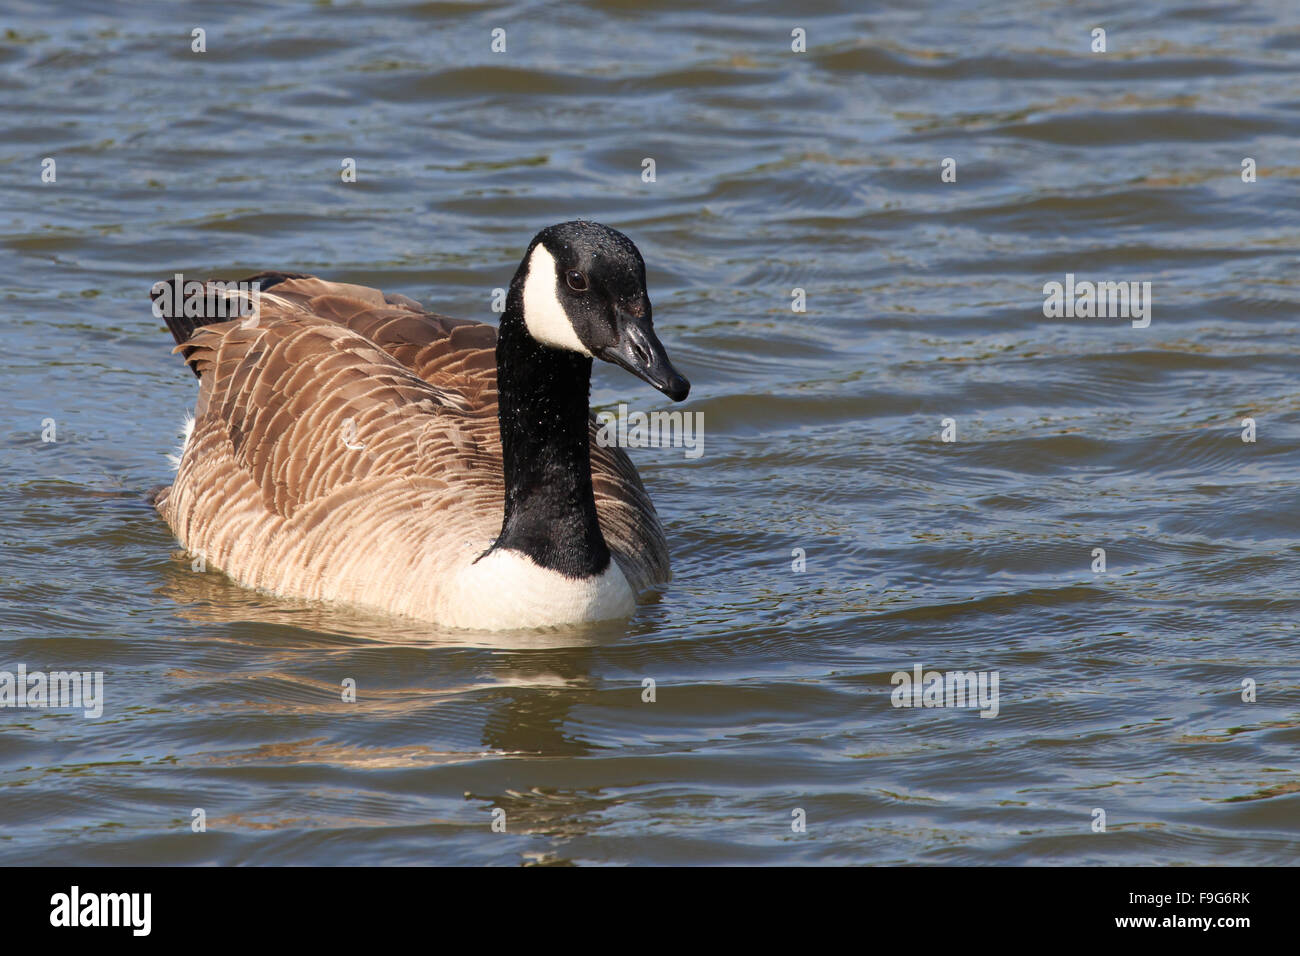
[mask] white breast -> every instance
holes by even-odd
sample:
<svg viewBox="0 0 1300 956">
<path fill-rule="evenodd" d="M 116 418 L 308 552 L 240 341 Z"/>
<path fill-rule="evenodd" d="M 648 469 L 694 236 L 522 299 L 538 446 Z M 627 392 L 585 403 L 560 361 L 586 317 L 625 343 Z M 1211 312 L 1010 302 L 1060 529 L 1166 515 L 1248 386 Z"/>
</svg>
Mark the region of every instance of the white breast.
<svg viewBox="0 0 1300 956">
<path fill-rule="evenodd" d="M 504 549 L 492 552 L 461 570 L 440 591 L 434 616 L 439 622 L 452 627 L 492 630 L 543 627 L 625 618 L 631 615 L 636 607 L 634 594 L 617 562 L 612 560 L 604 574 L 576 580 L 540 566 L 520 552 Z"/>
</svg>

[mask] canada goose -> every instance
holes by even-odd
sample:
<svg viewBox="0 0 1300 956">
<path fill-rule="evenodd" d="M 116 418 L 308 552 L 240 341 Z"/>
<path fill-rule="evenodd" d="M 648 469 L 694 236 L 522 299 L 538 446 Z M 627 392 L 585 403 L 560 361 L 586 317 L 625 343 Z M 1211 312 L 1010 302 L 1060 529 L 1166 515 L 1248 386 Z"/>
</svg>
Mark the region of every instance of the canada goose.
<svg viewBox="0 0 1300 956">
<path fill-rule="evenodd" d="M 454 627 L 499 630 L 612 619 L 633 613 L 636 592 L 668 581 L 669 560 L 662 528 L 635 468 L 622 449 L 597 445 L 588 401 L 593 356 L 621 366 L 679 402 L 691 385 L 674 369 L 653 329 L 643 258 L 627 236 L 597 223 L 573 220 L 538 232 L 511 281 L 499 327 L 429 313 L 408 297 L 294 273 L 261 273 L 256 319 L 196 318 L 158 310 L 167 282 L 154 286 L 155 312 L 165 318 L 182 355 L 201 382 L 196 407 L 172 485 L 159 491 L 155 505 L 185 548 L 242 584 L 283 596 L 352 604 Z"/>
</svg>

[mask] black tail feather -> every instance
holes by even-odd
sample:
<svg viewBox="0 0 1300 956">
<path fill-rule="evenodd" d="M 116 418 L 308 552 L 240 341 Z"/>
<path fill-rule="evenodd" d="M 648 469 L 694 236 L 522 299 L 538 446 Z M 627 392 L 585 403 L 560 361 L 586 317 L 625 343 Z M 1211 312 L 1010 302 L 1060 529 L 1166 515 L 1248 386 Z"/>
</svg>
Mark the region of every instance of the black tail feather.
<svg viewBox="0 0 1300 956">
<path fill-rule="evenodd" d="M 204 326 L 229 321 L 231 317 L 224 308 L 220 309 L 214 307 L 214 300 L 205 294 L 200 315 L 188 315 L 186 309 L 174 307 L 185 301 L 182 276 L 154 283 L 150 291 L 151 300 L 155 303 L 155 314 L 161 315 L 178 346 L 186 344 L 197 329 Z M 239 281 L 243 283 L 258 283 L 258 289 L 265 290 L 288 279 L 311 277 L 304 274 L 281 272 L 262 272 Z M 192 368 L 197 378 L 201 373 Z"/>
</svg>

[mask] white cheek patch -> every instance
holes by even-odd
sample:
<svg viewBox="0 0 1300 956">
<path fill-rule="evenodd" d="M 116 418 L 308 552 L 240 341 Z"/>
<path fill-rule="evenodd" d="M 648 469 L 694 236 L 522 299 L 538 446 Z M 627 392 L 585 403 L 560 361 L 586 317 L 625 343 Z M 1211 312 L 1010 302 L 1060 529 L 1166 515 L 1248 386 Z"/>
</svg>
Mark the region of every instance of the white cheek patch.
<svg viewBox="0 0 1300 956">
<path fill-rule="evenodd" d="M 557 294 L 558 277 L 554 258 L 539 241 L 530 257 L 528 274 L 523 291 L 523 306 L 524 320 L 529 334 L 541 344 L 577 352 L 588 357 L 592 355 L 580 341 Z"/>
</svg>

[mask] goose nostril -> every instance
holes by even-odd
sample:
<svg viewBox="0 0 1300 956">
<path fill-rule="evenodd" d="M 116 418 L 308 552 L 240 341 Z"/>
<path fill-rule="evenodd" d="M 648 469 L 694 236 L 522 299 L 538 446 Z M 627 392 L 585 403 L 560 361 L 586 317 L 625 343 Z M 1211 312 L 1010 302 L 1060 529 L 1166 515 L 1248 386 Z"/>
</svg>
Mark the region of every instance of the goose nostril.
<svg viewBox="0 0 1300 956">
<path fill-rule="evenodd" d="M 643 366 L 649 367 L 650 362 L 650 356 L 648 352 L 641 344 L 633 342 L 632 349 L 636 360 Z"/>
</svg>

